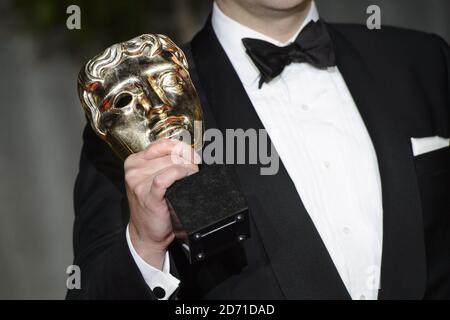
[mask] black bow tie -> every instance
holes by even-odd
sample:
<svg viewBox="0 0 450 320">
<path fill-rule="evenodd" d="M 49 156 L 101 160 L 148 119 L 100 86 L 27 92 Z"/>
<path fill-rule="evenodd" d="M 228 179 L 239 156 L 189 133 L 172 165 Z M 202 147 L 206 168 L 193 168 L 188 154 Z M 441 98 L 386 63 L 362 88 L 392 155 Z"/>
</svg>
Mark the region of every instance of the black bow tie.
<svg viewBox="0 0 450 320">
<path fill-rule="evenodd" d="M 284 47 L 279 47 L 268 42 L 261 40 L 249 38 L 241 39 L 244 45 L 247 53 L 259 70 L 261 74 L 259 85 L 259 89 L 265 81 L 267 83 L 280 74 L 286 66 L 293 62 L 301 63 L 305 62 L 322 69 L 335 65 L 335 57 L 331 39 L 329 35 L 324 22 L 320 20 L 316 22 L 312 21 L 308 23 L 300 33 L 294 42 Z"/>
</svg>

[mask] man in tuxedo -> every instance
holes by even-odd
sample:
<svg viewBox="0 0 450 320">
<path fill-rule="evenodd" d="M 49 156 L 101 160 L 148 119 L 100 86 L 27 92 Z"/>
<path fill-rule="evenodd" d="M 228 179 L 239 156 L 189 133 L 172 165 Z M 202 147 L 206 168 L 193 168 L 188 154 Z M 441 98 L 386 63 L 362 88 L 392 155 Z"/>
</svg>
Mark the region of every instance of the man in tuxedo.
<svg viewBox="0 0 450 320">
<path fill-rule="evenodd" d="M 307 0 L 217 0 L 205 26 L 184 49 L 188 59 L 191 76 L 200 96 L 207 128 L 230 129 L 266 129 L 281 159 L 280 171 L 274 175 L 260 175 L 260 165 L 239 165 L 233 166 L 251 211 L 251 238 L 201 263 L 189 265 L 174 237 L 164 193 L 173 182 L 199 170 L 194 164 L 174 165 L 169 158 L 175 143 L 166 140 L 157 142 L 144 151 L 128 158 L 124 165 L 87 125 L 75 192 L 75 213 L 74 240 L 75 262 L 82 270 L 82 289 L 68 291 L 68 298 L 81 299 L 395 299 L 450 298 L 450 150 L 449 145 L 450 57 L 448 44 L 435 35 L 383 26 L 381 30 L 368 30 L 365 26 L 327 23 L 320 19 L 314 2 Z"/>
</svg>

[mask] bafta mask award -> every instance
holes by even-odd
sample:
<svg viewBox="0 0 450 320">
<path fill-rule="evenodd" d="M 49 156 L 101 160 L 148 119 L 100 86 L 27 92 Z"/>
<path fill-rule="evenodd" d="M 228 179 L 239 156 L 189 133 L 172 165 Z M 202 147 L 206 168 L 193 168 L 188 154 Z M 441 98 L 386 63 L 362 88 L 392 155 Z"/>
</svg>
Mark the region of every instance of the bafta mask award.
<svg viewBox="0 0 450 320">
<path fill-rule="evenodd" d="M 78 92 L 80 100 L 92 127 L 98 136 L 108 144 L 121 159 L 126 159 L 130 154 L 142 151 L 153 142 L 161 138 L 177 139 L 187 141 L 181 137 L 191 137 L 189 144 L 196 150 L 201 150 L 203 142 L 202 111 L 197 93 L 191 81 L 185 54 L 165 35 L 146 34 L 131 40 L 111 46 L 85 64 L 81 70 L 78 79 Z M 166 198 L 173 210 L 172 219 L 176 237 L 181 243 L 188 258 L 191 263 L 205 259 L 249 237 L 249 219 L 247 203 L 234 179 L 232 170 L 222 164 L 203 167 L 198 173 L 178 181 L 167 190 Z"/>
</svg>

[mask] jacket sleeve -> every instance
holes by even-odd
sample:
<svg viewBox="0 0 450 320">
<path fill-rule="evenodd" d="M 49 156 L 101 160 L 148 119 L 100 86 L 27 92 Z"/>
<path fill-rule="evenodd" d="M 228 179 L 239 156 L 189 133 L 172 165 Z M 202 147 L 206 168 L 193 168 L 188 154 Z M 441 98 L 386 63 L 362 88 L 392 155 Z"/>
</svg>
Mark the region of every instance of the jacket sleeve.
<svg viewBox="0 0 450 320">
<path fill-rule="evenodd" d="M 435 86 L 428 89 L 430 103 L 437 107 L 432 110 L 432 114 L 434 121 L 437 134 L 443 137 L 450 137 L 450 48 L 447 42 L 437 35 L 431 35 L 431 43 L 428 51 L 431 56 L 424 58 L 431 62 L 424 65 L 429 67 L 428 73 L 432 75 L 434 81 L 428 81 Z"/>
<path fill-rule="evenodd" d="M 156 299 L 144 280 L 129 251 L 126 239 L 126 227 L 129 219 L 128 206 L 126 200 L 123 175 L 123 163 L 111 150 L 108 145 L 99 139 L 90 127 L 86 126 L 83 136 L 83 145 L 79 167 L 79 172 L 75 183 L 74 198 L 75 217 L 73 238 L 74 256 L 74 264 L 80 267 L 81 273 L 81 289 L 68 290 L 67 299 Z"/>
</svg>

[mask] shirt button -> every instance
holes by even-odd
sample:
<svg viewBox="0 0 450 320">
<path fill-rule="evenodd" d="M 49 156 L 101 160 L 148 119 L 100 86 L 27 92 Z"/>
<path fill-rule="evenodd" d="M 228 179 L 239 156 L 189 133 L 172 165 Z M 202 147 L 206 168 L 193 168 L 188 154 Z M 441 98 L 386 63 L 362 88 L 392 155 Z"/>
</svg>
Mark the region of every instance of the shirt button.
<svg viewBox="0 0 450 320">
<path fill-rule="evenodd" d="M 154 294 L 158 299 L 162 299 L 165 298 L 166 294 L 165 290 L 163 288 L 159 287 L 156 287 L 152 290 Z"/>
<path fill-rule="evenodd" d="M 350 228 L 346 227 L 344 227 L 343 230 L 344 233 L 348 235 L 349 233 L 350 235 L 350 230 L 351 232 Z"/>
<path fill-rule="evenodd" d="M 360 298 L 360 300 L 366 300 L 366 299 L 365 295 L 361 295 Z"/>
<path fill-rule="evenodd" d="M 305 104 L 302 104 L 301 107 L 304 111 L 308 111 L 309 110 L 309 106 Z"/>
<path fill-rule="evenodd" d="M 330 168 L 331 167 L 331 163 L 329 161 L 325 161 L 324 164 L 324 165 L 326 168 Z"/>
</svg>

